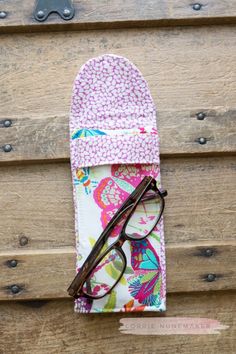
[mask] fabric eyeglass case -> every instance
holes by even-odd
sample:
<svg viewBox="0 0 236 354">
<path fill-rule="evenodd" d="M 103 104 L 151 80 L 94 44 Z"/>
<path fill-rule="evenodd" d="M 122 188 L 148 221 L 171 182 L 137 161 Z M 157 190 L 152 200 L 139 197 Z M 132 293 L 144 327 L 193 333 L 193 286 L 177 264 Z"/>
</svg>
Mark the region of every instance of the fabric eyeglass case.
<svg viewBox="0 0 236 354">
<path fill-rule="evenodd" d="M 102 231 L 120 206 L 146 175 L 151 175 L 156 179 L 158 188 L 161 188 L 159 149 L 159 138 L 156 123 L 156 109 L 146 82 L 139 70 L 126 58 L 110 54 L 106 54 L 89 60 L 82 66 L 74 82 L 70 114 L 70 151 L 75 217 L 76 250 L 77 254 L 76 267 L 77 272 L 82 265 Z M 123 276 L 112 292 L 101 299 L 91 300 L 84 297 L 75 300 L 75 312 L 84 312 L 157 311 L 166 311 L 166 273 L 163 216 L 152 233 L 145 239 L 141 241 L 126 241 L 122 247 L 127 257 L 127 266 Z M 109 264 L 104 270 L 107 276 L 115 278 L 117 270 L 113 265 Z M 115 228 L 108 240 L 107 246 L 111 245 L 116 239 L 119 233 L 119 228 Z"/>
</svg>

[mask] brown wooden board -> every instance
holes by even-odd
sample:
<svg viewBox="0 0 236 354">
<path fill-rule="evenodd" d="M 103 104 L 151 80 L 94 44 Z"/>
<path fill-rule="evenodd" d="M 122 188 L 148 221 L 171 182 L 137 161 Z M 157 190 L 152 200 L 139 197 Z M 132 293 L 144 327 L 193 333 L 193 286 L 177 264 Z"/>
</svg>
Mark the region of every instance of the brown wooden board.
<svg viewBox="0 0 236 354">
<path fill-rule="evenodd" d="M 218 111 L 204 110 L 206 117 L 203 122 L 197 119 L 198 114 L 197 110 L 189 111 L 173 111 L 169 112 L 161 111 L 158 114 L 158 120 L 161 142 L 161 156 L 177 155 L 210 154 L 231 154 L 236 152 L 236 130 L 234 127 L 236 115 L 236 109 L 233 111 Z M 7 153 L 4 150 L 0 151 L 0 162 L 38 161 L 51 160 L 68 161 L 69 157 L 69 137 L 68 116 L 62 117 L 48 117 L 45 115 L 38 119 L 32 118 L 22 118 L 20 117 L 11 119 L 11 126 L 6 128 L 4 125 L 7 119 L 1 121 L 0 136 L 0 141 L 5 145 L 10 143 L 12 147 L 12 151 Z M 206 144 L 200 144 L 199 140 L 201 137 L 206 139 Z"/>
<path fill-rule="evenodd" d="M 236 0 L 210 0 L 195 11 L 190 0 L 105 1 L 75 0 L 76 15 L 72 21 L 63 21 L 55 13 L 43 24 L 33 19 L 35 1 L 3 0 L 0 5 L 0 11 L 6 11 L 6 17 L 0 16 L 0 63 L 1 74 L 0 97 L 0 202 L 1 211 L 0 234 L 0 301 L 0 353 L 90 353 L 143 353 L 213 353 L 236 354 L 235 307 L 236 272 L 235 163 L 235 155 L 236 79 Z M 217 319 L 230 327 L 217 335 L 130 336 L 118 332 L 119 320 L 130 314 L 109 314 L 97 315 L 81 316 L 73 313 L 73 300 L 65 292 L 75 273 L 75 241 L 72 184 L 69 161 L 69 112 L 73 81 L 81 65 L 90 58 L 106 53 L 111 53 L 125 56 L 138 66 L 148 83 L 158 110 L 158 124 L 161 140 L 161 162 L 162 184 L 168 191 L 164 220 L 165 228 L 167 275 L 167 313 L 136 313 L 131 317 L 190 316 Z M 4 144 L 11 144 L 13 149 L 7 153 L 3 150 Z M 11 290 L 13 285 L 19 286 L 19 293 L 14 295 Z M 198 112 L 204 112 L 206 116 L 202 121 L 197 119 Z M 3 127 L 6 120 L 12 120 L 11 127 Z M 206 138 L 206 145 L 198 144 L 201 137 Z M 15 267 L 11 266 L 12 259 L 16 261 Z"/>
<path fill-rule="evenodd" d="M 0 310 L 1 314 L 0 321 L 0 352 L 10 354 L 16 353 L 51 354 L 65 353 L 94 354 L 125 354 L 129 353 L 142 354 L 167 354 L 171 353 L 192 354 L 206 353 L 213 354 L 234 354 L 236 350 L 236 320 L 235 316 L 236 308 L 236 292 L 220 292 L 177 294 L 169 294 L 167 298 L 167 310 L 166 314 L 154 313 L 130 313 L 100 314 L 81 315 L 73 313 L 73 302 L 69 300 L 22 302 L 0 303 Z M 121 318 L 153 317 L 154 323 L 158 322 L 158 316 L 175 317 L 199 317 L 219 320 L 222 325 L 230 326 L 226 329 L 220 330 L 218 334 L 192 335 L 174 335 L 166 336 L 132 335 L 124 334 L 119 331 Z"/>
<path fill-rule="evenodd" d="M 4 32 L 11 31 L 59 30 L 78 29 L 101 28 L 154 26 L 161 25 L 192 24 L 235 23 L 236 15 L 236 5 L 235 0 L 209 0 L 206 2 L 196 2 L 189 0 L 150 0 L 142 1 L 134 0 L 124 1 L 120 0 L 112 1 L 101 0 L 97 1 L 93 0 L 74 0 L 75 16 L 72 20 L 66 21 L 62 20 L 58 15 L 52 14 L 45 22 L 41 23 L 34 19 L 34 10 L 36 1 L 26 0 L 4 0 L 1 4 L 1 11 L 6 11 L 7 17 L 0 19 L 0 31 Z M 194 10 L 193 4 L 198 3 L 202 5 L 199 10 Z"/>
<path fill-rule="evenodd" d="M 51 164 L 32 164 L 1 167 L 0 180 L 1 219 L 0 228 L 0 249 L 5 252 L 22 249 L 32 250 L 54 248 L 61 248 L 74 246 L 74 216 L 71 173 L 69 163 L 55 163 Z M 235 239 L 236 229 L 235 206 L 235 157 L 214 157 L 210 158 L 175 158 L 161 160 L 162 185 L 169 191 L 166 200 L 165 219 L 165 235 L 167 243 L 212 241 L 219 240 L 229 241 Z M 21 246 L 21 237 L 28 237 L 28 243 Z"/>
<path fill-rule="evenodd" d="M 0 270 L 1 274 L 0 287 L 0 300 L 32 299 L 37 298 L 60 298 L 69 297 L 66 290 L 74 277 L 75 273 L 75 250 L 72 248 L 63 248 L 65 249 L 23 251 L 4 253 L 0 253 Z M 182 243 L 168 246 L 166 251 L 167 265 L 168 292 L 180 292 L 203 291 L 236 289 L 236 241 L 228 242 L 229 243 L 218 241 L 214 243 L 208 241 L 197 244 L 186 244 Z M 10 265 L 11 260 L 17 260 L 17 267 L 11 267 Z M 15 293 L 11 290 L 14 285 L 18 286 L 19 292 Z M 212 256 L 207 256 L 206 251 L 210 249 L 213 253 Z M 209 281 L 209 274 L 213 275 L 214 279 Z"/>
<path fill-rule="evenodd" d="M 73 32 L 59 33 L 2 35 L 0 57 L 1 64 L 0 109 L 0 146 L 12 143 L 13 150 L 7 153 L 0 149 L 0 161 L 27 161 L 49 159 L 68 159 L 69 155 L 69 113 L 73 81 L 81 65 L 89 58 L 109 52 L 127 57 L 138 66 L 148 83 L 159 113 L 158 122 L 161 139 L 161 154 L 168 155 L 178 154 L 225 153 L 235 153 L 235 132 L 236 102 L 235 98 L 236 82 L 236 27 L 212 27 L 188 28 L 151 29 Z M 202 111 L 206 113 L 205 120 L 197 120 L 196 115 Z M 5 119 L 12 119 L 12 126 L 8 128 L 3 127 Z M 197 141 L 201 137 L 206 138 L 206 144 L 202 145 Z"/>
<path fill-rule="evenodd" d="M 1 186 L 0 197 L 3 206 L 0 237 L 2 254 L 0 254 L 2 271 L 1 299 L 15 299 L 9 287 L 15 283 L 22 287 L 22 292 L 15 296 L 19 298 L 50 297 L 64 297 L 66 288 L 75 271 L 74 247 L 75 243 L 72 190 L 70 166 L 69 163 L 45 164 L 6 166 L 1 168 L 0 182 Z M 197 290 L 226 289 L 234 288 L 235 270 L 234 260 L 236 251 L 234 246 L 235 234 L 235 157 L 216 158 L 179 158 L 165 159 L 161 162 L 162 184 L 168 191 L 165 214 L 165 237 L 168 248 L 167 261 L 170 284 L 169 291 L 190 291 Z M 204 257 L 204 251 L 208 246 L 214 250 L 214 257 Z M 217 274 L 217 281 L 210 283 L 205 280 L 209 273 Z M 15 268 L 9 268 L 10 259 L 19 259 L 19 265 Z M 40 285 L 36 275 L 40 273 Z M 28 242 L 24 243 L 25 237 Z M 201 252 L 200 246 L 204 247 Z"/>
</svg>

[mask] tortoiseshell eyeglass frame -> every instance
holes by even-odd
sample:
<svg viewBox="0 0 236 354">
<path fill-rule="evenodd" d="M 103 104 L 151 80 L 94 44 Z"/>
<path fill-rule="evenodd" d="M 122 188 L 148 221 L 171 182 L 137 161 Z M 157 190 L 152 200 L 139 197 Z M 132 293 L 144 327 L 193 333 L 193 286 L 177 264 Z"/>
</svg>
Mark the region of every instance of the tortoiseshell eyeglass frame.
<svg viewBox="0 0 236 354">
<path fill-rule="evenodd" d="M 110 293 L 120 280 L 124 273 L 127 263 L 125 254 L 121 247 L 126 240 L 135 241 L 143 240 L 151 233 L 158 223 L 162 215 L 164 209 L 165 203 L 164 197 L 167 196 L 167 191 L 158 189 L 154 178 L 150 176 L 146 176 L 135 189 L 117 211 L 99 237 L 90 253 L 67 290 L 69 295 L 75 298 L 84 297 L 92 299 L 100 299 Z M 94 296 L 83 291 L 83 287 L 85 283 L 88 289 L 90 289 L 90 283 L 88 279 L 91 274 L 101 261 L 112 249 L 117 251 L 123 262 L 123 268 L 117 280 L 111 288 L 105 293 L 100 296 Z M 160 197 L 161 203 L 159 214 L 155 223 L 148 234 L 141 238 L 136 238 L 128 236 L 125 232 L 126 227 L 139 202 L 155 199 L 158 195 Z M 119 236 L 113 244 L 108 247 L 106 251 L 99 255 L 104 245 L 112 231 L 124 215 L 126 212 L 126 217 Z M 144 196 L 150 189 L 156 193 L 151 196 Z"/>
</svg>

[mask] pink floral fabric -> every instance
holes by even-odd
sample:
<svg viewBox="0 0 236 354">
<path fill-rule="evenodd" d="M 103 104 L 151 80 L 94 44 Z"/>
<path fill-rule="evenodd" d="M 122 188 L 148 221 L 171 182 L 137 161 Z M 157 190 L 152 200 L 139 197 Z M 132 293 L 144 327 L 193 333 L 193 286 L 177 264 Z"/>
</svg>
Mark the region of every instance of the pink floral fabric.
<svg viewBox="0 0 236 354">
<path fill-rule="evenodd" d="M 159 146 L 157 136 L 153 137 L 152 133 L 142 134 L 141 129 L 139 136 L 120 135 L 120 130 L 124 129 L 138 128 L 147 126 L 156 130 L 156 110 L 146 82 L 138 69 L 130 62 L 125 58 L 113 55 L 103 55 L 103 56 L 89 60 L 81 69 L 75 80 L 72 94 L 70 128 L 71 134 L 73 136 L 74 131 L 81 130 L 81 134 L 87 131 L 86 137 L 94 137 L 93 141 L 85 141 L 82 139 L 71 139 L 72 163 L 73 168 L 80 167 L 90 166 L 94 164 L 98 165 L 123 162 L 132 163 L 138 162 L 149 163 L 159 163 Z M 113 133 L 117 131 L 119 136 L 115 138 L 98 133 L 104 130 L 111 130 Z"/>
<path fill-rule="evenodd" d="M 156 136 L 144 135 L 138 135 L 99 136 L 94 137 L 91 139 L 76 139 L 76 147 L 74 155 L 74 166 L 77 167 L 91 166 L 108 164 L 125 163 L 134 163 L 138 161 L 141 163 L 159 163 L 159 154 L 158 141 Z"/>
<path fill-rule="evenodd" d="M 110 54 L 91 59 L 83 65 L 75 80 L 72 97 L 72 102 L 71 113 L 73 117 L 71 121 L 71 127 L 95 128 L 108 129 L 129 128 L 150 125 L 156 125 L 156 110 L 146 82 L 138 69 L 133 64 L 123 57 Z"/>
</svg>

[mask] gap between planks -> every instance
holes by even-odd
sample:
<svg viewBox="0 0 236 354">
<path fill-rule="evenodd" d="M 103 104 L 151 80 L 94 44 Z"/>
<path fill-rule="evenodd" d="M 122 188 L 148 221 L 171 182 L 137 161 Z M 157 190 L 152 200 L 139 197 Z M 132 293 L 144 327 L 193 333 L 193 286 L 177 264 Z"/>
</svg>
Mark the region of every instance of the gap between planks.
<svg viewBox="0 0 236 354">
<path fill-rule="evenodd" d="M 0 300 L 13 300 L 63 298 L 68 297 L 66 290 L 75 275 L 75 267 L 76 253 L 74 247 L 62 248 L 64 249 L 34 250 L 6 252 L 0 254 L 0 266 L 2 274 L 0 288 Z M 166 245 L 167 281 L 167 292 L 188 292 L 201 291 L 224 290 L 231 290 L 236 289 L 236 267 L 235 263 L 236 259 L 236 241 L 207 241 L 199 243 L 193 243 L 189 244 L 185 243 Z M 20 291 L 16 294 L 11 293 L 11 285 L 16 285 L 20 287 Z M 9 261 L 13 259 L 18 261 L 17 267 L 13 268 L 9 267 Z M 215 281 L 208 281 L 207 278 L 209 274 L 215 275 Z M 206 255 L 207 249 L 211 249 L 212 255 Z"/>
<path fill-rule="evenodd" d="M 156 1 L 152 0 L 148 0 L 141 2 L 137 0 L 127 1 L 118 0 L 114 3 L 104 0 L 97 1 L 93 0 L 74 0 L 75 14 L 74 18 L 68 21 L 64 21 L 56 14 L 51 14 L 45 22 L 39 22 L 34 19 L 34 12 L 35 4 L 30 0 L 24 0 L 24 6 L 21 0 L 9 0 L 1 6 L 1 11 L 5 11 L 6 17 L 1 19 L 0 26 L 0 32 L 5 33 L 19 32 L 54 31 L 82 30 L 95 29 L 126 28 L 156 26 L 191 25 L 231 24 L 236 22 L 236 9 L 234 0 L 222 1 L 224 0 L 210 0 L 205 4 L 204 2 L 198 11 L 194 10 L 193 6 L 194 2 L 183 0 L 174 1 L 172 0 L 162 0 Z"/>
</svg>

